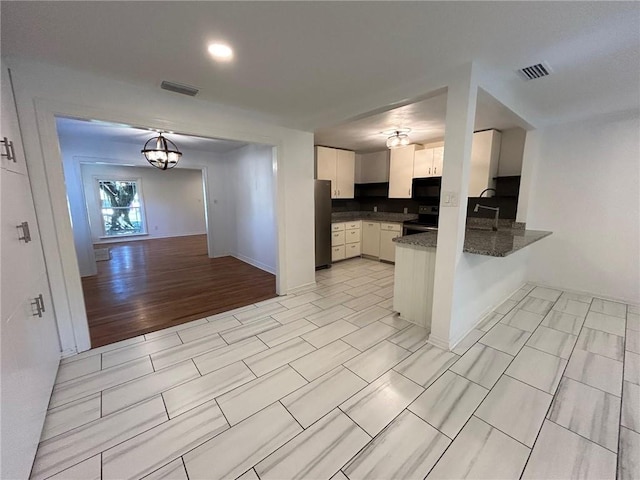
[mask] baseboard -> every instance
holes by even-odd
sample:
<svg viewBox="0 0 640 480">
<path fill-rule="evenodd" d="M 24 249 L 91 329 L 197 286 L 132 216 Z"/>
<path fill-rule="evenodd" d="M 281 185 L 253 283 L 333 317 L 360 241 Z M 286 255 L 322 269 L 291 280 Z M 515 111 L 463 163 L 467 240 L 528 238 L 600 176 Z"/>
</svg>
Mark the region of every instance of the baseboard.
<svg viewBox="0 0 640 480">
<path fill-rule="evenodd" d="M 533 284 L 532 282 L 525 282 L 496 304 L 486 309 L 479 317 L 476 322 L 474 322 L 470 328 L 466 330 L 463 334 L 459 335 L 455 340 L 451 342 L 451 346 L 441 347 L 439 348 L 445 348 L 449 350 L 452 350 L 473 330 L 490 314 L 500 305 L 508 299 L 515 293 L 528 283 Z M 444 342 L 440 339 L 436 340 L 444 345 L 448 342 Z M 431 335 L 428 340 L 431 341 Z M 434 345 L 441 346 L 434 343 L 433 341 Z"/>
<path fill-rule="evenodd" d="M 107 245 L 113 243 L 131 242 L 138 241 L 158 239 L 173 238 L 192 236 L 207 235 L 207 231 L 203 232 L 184 233 L 176 234 L 156 235 L 147 233 L 143 235 L 127 237 L 128 236 L 113 238 L 105 239 L 101 239 L 96 241 L 92 241 L 93 245 Z"/>
<path fill-rule="evenodd" d="M 239 254 L 232 254 L 231 256 L 262 270 L 275 275 L 276 273 L 275 268 L 258 261 L 246 256 Z"/>
<path fill-rule="evenodd" d="M 455 347 L 450 348 L 448 343 L 447 341 L 435 336 L 431 333 L 428 338 L 427 343 L 431 344 L 435 346 L 444 350 L 449 350 Z"/>
<path fill-rule="evenodd" d="M 640 305 L 640 301 L 637 299 L 628 299 L 620 297 L 615 297 L 598 293 L 587 291 L 577 290 L 560 286 L 541 283 L 529 280 L 528 279 L 527 283 L 533 285 L 553 289 L 560 290 L 575 294 L 589 296 L 612 301 L 620 303 L 635 305 Z"/>
</svg>

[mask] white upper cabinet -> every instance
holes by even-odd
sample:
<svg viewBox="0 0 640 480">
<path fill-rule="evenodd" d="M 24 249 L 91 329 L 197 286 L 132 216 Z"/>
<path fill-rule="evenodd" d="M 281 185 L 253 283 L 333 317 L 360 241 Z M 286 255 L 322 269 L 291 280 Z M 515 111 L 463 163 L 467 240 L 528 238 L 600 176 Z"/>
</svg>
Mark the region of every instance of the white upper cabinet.
<svg viewBox="0 0 640 480">
<path fill-rule="evenodd" d="M 422 178 L 427 177 L 442 176 L 444 148 L 444 142 L 437 142 L 435 143 L 425 144 L 423 150 L 416 150 L 414 158 L 414 178 Z"/>
<path fill-rule="evenodd" d="M 355 168 L 355 152 L 344 150 L 337 150 L 336 169 L 337 190 L 337 194 L 336 198 L 354 198 Z"/>
<path fill-rule="evenodd" d="M 411 198 L 412 180 L 414 176 L 414 157 L 416 152 L 422 150 L 422 146 L 418 145 L 409 145 L 409 146 L 393 149 L 391 150 L 390 163 L 389 186 L 389 198 Z"/>
<path fill-rule="evenodd" d="M 433 151 L 432 176 L 442 176 L 443 166 L 444 149 L 444 145 L 438 146 L 431 149 Z"/>
<path fill-rule="evenodd" d="M 326 147 L 316 146 L 316 179 L 331 180 L 331 193 L 332 198 L 354 198 L 355 164 L 355 153 L 351 151 L 342 150 Z"/>
<path fill-rule="evenodd" d="M 337 191 L 336 172 L 336 165 L 337 153 L 336 149 L 318 146 L 316 149 L 316 178 L 322 180 L 331 180 L 331 197 L 334 199 Z"/>
<path fill-rule="evenodd" d="M 413 174 L 413 178 L 420 178 L 427 177 L 431 176 L 432 167 L 433 163 L 433 150 L 431 149 L 416 150 L 414 157 Z"/>
<path fill-rule="evenodd" d="M 468 197 L 479 197 L 483 190 L 494 187 L 495 183 L 493 179 L 497 176 L 500 152 L 501 134 L 498 130 L 489 130 L 473 133 L 473 139 L 471 155 L 471 166 Z"/>
</svg>

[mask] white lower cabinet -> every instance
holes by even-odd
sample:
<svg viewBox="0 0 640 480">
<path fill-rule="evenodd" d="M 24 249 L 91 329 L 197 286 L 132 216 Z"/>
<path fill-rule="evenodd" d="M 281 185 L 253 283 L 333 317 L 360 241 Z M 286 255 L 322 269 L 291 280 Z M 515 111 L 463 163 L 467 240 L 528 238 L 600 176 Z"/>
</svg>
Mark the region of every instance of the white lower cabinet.
<svg viewBox="0 0 640 480">
<path fill-rule="evenodd" d="M 396 261 L 394 273 L 394 287 L 393 310 L 400 313 L 401 318 L 429 329 L 431 325 L 436 251 L 435 247 L 431 248 L 402 244 L 396 248 Z"/>
<path fill-rule="evenodd" d="M 380 249 L 380 222 L 364 221 L 362 223 L 362 254 L 374 257 L 379 257 Z"/>
<path fill-rule="evenodd" d="M 344 244 L 339 246 L 332 246 L 332 261 L 336 261 L 345 259 L 345 248 Z"/>
<path fill-rule="evenodd" d="M 380 230 L 380 252 L 379 256 L 380 260 L 391 262 L 395 262 L 395 245 L 392 240 L 402 235 L 402 228 L 400 224 L 381 223 Z"/>
<path fill-rule="evenodd" d="M 332 223 L 332 261 L 336 261 L 356 257 L 361 255 L 361 221 L 357 221 L 340 223 Z"/>
</svg>

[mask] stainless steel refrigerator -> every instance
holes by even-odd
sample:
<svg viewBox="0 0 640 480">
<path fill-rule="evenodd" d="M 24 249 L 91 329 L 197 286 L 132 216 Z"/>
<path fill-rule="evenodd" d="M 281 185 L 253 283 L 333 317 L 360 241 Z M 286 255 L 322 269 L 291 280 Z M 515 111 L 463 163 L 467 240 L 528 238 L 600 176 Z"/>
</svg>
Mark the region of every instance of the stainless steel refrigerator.
<svg viewBox="0 0 640 480">
<path fill-rule="evenodd" d="M 315 184 L 314 188 L 315 194 L 315 265 L 316 269 L 331 267 L 331 212 L 332 208 L 331 199 L 331 180 L 315 180 Z"/>
</svg>

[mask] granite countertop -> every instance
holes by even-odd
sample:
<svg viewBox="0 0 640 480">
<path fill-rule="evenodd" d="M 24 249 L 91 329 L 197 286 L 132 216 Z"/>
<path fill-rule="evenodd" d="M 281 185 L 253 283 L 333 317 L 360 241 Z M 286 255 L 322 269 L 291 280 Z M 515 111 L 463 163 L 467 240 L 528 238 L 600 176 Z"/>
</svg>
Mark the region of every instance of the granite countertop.
<svg viewBox="0 0 640 480">
<path fill-rule="evenodd" d="M 551 235 L 552 232 L 546 231 L 526 230 L 521 228 L 515 228 L 499 230 L 495 232 L 490 229 L 476 228 L 466 228 L 463 252 L 488 256 L 500 257 L 504 257 L 533 243 L 547 236 Z M 401 245 L 412 245 L 424 247 L 437 247 L 437 232 L 425 232 L 396 238 L 392 240 Z"/>
<path fill-rule="evenodd" d="M 331 222 L 345 222 L 359 220 L 364 220 L 401 223 L 408 220 L 413 220 L 418 218 L 418 214 L 409 214 L 386 212 L 358 211 L 354 211 L 350 212 L 335 212 L 331 214 Z"/>
</svg>

